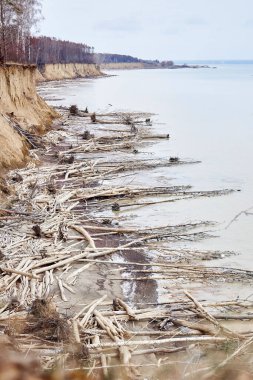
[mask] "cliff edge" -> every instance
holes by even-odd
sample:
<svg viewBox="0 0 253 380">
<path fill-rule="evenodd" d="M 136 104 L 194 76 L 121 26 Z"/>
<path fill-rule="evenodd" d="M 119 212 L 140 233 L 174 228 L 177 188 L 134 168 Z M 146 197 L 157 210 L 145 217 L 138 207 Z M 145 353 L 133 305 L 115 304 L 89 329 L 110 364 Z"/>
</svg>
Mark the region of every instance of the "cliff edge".
<svg viewBox="0 0 253 380">
<path fill-rule="evenodd" d="M 36 66 L 28 66 L 22 65 L 10 64 L 8 65 L 0 66 L 0 175 L 3 170 L 23 165 L 26 161 L 28 154 L 28 149 L 26 141 L 13 125 L 19 126 L 22 130 L 29 131 L 33 133 L 43 133 L 50 125 L 53 119 L 58 116 L 56 112 L 48 106 L 44 100 L 36 93 Z"/>
<path fill-rule="evenodd" d="M 99 66 L 94 64 L 90 64 L 74 63 L 63 64 L 59 63 L 60 64 L 47 64 L 41 67 L 37 72 L 37 82 L 49 81 L 69 79 L 82 78 L 89 78 L 100 77 L 104 75 L 100 70 Z"/>
</svg>

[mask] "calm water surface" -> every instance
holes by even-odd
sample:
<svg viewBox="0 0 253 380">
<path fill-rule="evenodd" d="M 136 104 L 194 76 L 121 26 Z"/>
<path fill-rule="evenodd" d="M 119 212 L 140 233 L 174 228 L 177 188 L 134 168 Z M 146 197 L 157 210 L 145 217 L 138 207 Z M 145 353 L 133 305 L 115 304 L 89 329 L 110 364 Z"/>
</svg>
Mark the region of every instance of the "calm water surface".
<svg viewBox="0 0 253 380">
<path fill-rule="evenodd" d="M 171 137 L 170 141 L 162 141 L 151 147 L 142 148 L 143 154 L 138 155 L 148 158 L 177 156 L 183 159 L 201 160 L 201 164 L 167 168 L 157 168 L 148 175 L 138 174 L 134 178 L 126 177 L 121 184 L 126 184 L 133 180 L 137 184 L 165 186 L 176 184 L 191 184 L 195 190 L 209 190 L 230 188 L 241 190 L 230 195 L 221 197 L 196 199 L 147 207 L 129 212 L 135 218 L 129 219 L 129 223 L 161 225 L 186 221 L 209 220 L 218 222 L 211 230 L 218 237 L 193 244 L 197 249 L 213 249 L 232 250 L 239 253 L 239 255 L 224 259 L 219 264 L 253 269 L 253 215 L 242 215 L 226 229 L 226 227 L 235 216 L 242 211 L 253 207 L 253 65 L 224 65 L 214 69 L 182 70 L 142 70 L 109 72 L 117 76 L 93 80 L 81 80 L 51 83 L 42 87 L 41 92 L 56 98 L 51 104 L 64 105 L 77 104 L 81 109 L 87 106 L 91 111 L 129 110 L 153 112 L 156 131 L 163 133 L 170 133 Z"/>
</svg>

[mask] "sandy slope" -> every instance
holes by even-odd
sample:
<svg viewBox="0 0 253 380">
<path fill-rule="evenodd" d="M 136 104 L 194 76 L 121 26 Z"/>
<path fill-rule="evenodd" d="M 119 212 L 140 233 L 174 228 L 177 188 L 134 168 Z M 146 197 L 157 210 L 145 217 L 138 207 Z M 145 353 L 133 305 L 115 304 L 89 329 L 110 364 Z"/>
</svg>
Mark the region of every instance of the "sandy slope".
<svg viewBox="0 0 253 380">
<path fill-rule="evenodd" d="M 19 166 L 25 162 L 26 157 L 28 150 L 23 138 L 16 132 L 8 121 L 9 117 L 24 129 L 32 131 L 34 133 L 40 133 L 46 130 L 50 125 L 53 119 L 58 114 L 48 106 L 36 92 L 36 66 L 8 65 L 0 68 L 0 170 L 6 168 Z"/>
<path fill-rule="evenodd" d="M 44 66 L 44 68 L 37 73 L 37 81 L 48 81 L 55 80 L 72 79 L 78 78 L 95 77 L 102 76 L 100 69 L 97 65 L 93 64 L 76 64 L 73 63 L 69 64 L 48 64 Z"/>
</svg>

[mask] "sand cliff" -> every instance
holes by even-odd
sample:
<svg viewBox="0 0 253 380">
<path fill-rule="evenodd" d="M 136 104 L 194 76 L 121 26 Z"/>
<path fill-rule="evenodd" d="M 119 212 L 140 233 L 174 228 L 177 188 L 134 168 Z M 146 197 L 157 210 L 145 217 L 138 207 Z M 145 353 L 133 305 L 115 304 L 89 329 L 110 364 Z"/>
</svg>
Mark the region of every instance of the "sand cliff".
<svg viewBox="0 0 253 380">
<path fill-rule="evenodd" d="M 71 63 L 67 64 L 47 64 L 37 71 L 37 81 L 46 81 L 59 80 L 68 79 L 83 78 L 87 78 L 98 77 L 103 75 L 98 65 L 92 64 L 88 64 Z"/>
<path fill-rule="evenodd" d="M 14 65 L 7 65 L 5 66 L 0 66 L 0 172 L 4 169 L 22 165 L 26 160 L 28 152 L 27 144 L 24 139 L 13 127 L 15 123 L 25 130 L 35 133 L 42 133 L 49 127 L 52 121 L 57 115 L 36 92 L 36 66 Z"/>
<path fill-rule="evenodd" d="M 27 145 L 23 137 L 12 126 L 16 123 L 24 129 L 33 133 L 43 133 L 50 125 L 53 119 L 57 117 L 57 113 L 51 108 L 46 103 L 37 93 L 36 88 L 36 82 L 54 80 L 71 79 L 83 77 L 98 77 L 103 75 L 97 65 L 93 64 L 50 64 L 46 65 L 39 71 L 35 65 L 26 65 L 8 64 L 4 66 L 0 66 L 0 172 L 6 169 L 23 165 L 27 159 L 28 151 Z"/>
</svg>

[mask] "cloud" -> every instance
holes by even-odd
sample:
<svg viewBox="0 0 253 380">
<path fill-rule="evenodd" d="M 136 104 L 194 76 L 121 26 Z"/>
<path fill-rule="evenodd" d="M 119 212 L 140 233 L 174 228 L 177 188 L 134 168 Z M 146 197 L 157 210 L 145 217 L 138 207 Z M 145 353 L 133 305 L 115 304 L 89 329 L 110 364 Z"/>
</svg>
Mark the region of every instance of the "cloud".
<svg viewBox="0 0 253 380">
<path fill-rule="evenodd" d="M 250 28 L 252 28 L 253 26 L 253 19 L 249 19 L 245 21 L 244 26 Z"/>
<path fill-rule="evenodd" d="M 164 29 L 164 34 L 167 35 L 173 35 L 171 36 L 178 35 L 180 33 L 180 29 L 176 27 L 170 26 Z"/>
<path fill-rule="evenodd" d="M 136 19 L 132 18 L 127 18 L 107 19 L 99 22 L 94 25 L 96 29 L 97 29 L 110 32 L 135 32 L 141 29 L 140 24 Z"/>
<path fill-rule="evenodd" d="M 184 22 L 186 25 L 199 26 L 207 25 L 208 24 L 206 20 L 200 17 L 194 16 L 187 18 Z"/>
<path fill-rule="evenodd" d="M 86 0 L 72 0 L 70 8 L 68 0 L 43 0 L 43 12 L 45 19 L 41 26 L 41 34 L 55 36 L 59 38 L 85 42 L 96 47 L 96 51 L 106 51 L 127 53 L 144 58 L 151 58 L 166 59 L 168 55 L 176 59 L 201 59 L 212 58 L 223 59 L 247 57 L 252 58 L 251 42 L 253 38 L 253 0 L 232 1 L 228 0 L 131 0 L 124 1 L 113 0 L 90 2 Z"/>
</svg>

